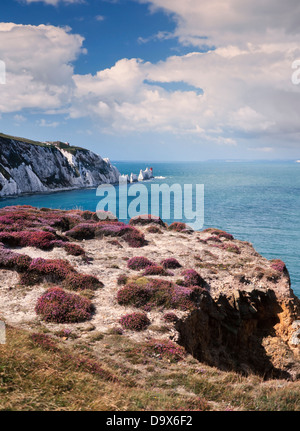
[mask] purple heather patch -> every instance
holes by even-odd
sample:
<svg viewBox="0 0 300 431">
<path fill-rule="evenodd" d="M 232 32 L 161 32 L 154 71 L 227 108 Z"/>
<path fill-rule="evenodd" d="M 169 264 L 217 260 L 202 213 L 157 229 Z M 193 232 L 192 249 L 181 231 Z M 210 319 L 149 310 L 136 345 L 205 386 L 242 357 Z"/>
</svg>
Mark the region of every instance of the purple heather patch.
<svg viewBox="0 0 300 431">
<path fill-rule="evenodd" d="M 91 301 L 78 295 L 69 293 L 58 287 L 54 287 L 47 290 L 38 300 L 35 309 L 36 313 L 41 316 L 42 320 L 49 322 L 62 323 L 70 323 L 81 322 L 90 319 L 92 315 L 93 309 Z"/>
<path fill-rule="evenodd" d="M 195 304 L 193 298 L 193 294 L 195 290 L 195 287 L 190 287 L 180 286 L 166 280 L 158 279 L 147 280 L 149 281 L 144 285 L 140 285 L 133 282 L 127 284 L 120 289 L 117 294 L 117 300 L 120 305 L 131 305 L 140 308 L 147 306 L 148 307 L 162 307 L 171 309 L 176 308 L 182 310 L 191 310 L 195 308 Z"/>
<path fill-rule="evenodd" d="M 161 266 L 154 264 L 155 265 L 150 265 L 145 268 L 142 274 L 143 276 L 152 275 L 168 276 L 172 276 L 175 275 L 171 272 L 167 270 L 162 266 Z"/>
<path fill-rule="evenodd" d="M 177 259 L 173 258 L 168 258 L 161 261 L 161 265 L 166 269 L 173 269 L 180 268 L 181 266 Z"/>
<path fill-rule="evenodd" d="M 205 280 L 201 277 L 199 273 L 198 273 L 193 269 L 187 269 L 185 270 L 180 274 L 184 276 L 184 282 L 185 286 L 197 286 L 204 287 L 205 283 Z"/>
<path fill-rule="evenodd" d="M 161 219 L 160 217 L 153 215 L 149 214 L 145 214 L 145 215 L 136 216 L 131 219 L 129 223 L 131 225 L 142 225 L 142 226 L 150 224 L 155 224 L 160 226 L 165 227 L 166 225 Z"/>
<path fill-rule="evenodd" d="M 142 256 L 135 256 L 137 257 L 132 257 L 132 258 L 128 260 L 127 265 L 128 268 L 134 270 L 140 270 L 150 266 L 155 265 L 155 263 L 151 261 L 147 258 Z"/>
<path fill-rule="evenodd" d="M 147 342 L 142 349 L 143 353 L 150 356 L 155 355 L 156 358 L 169 360 L 171 362 L 177 362 L 183 359 L 186 354 L 185 350 L 183 347 L 176 344 L 169 340 L 160 340 L 152 339 Z"/>
<path fill-rule="evenodd" d="M 275 259 L 271 261 L 271 268 L 275 269 L 277 271 L 282 273 L 286 269 L 286 265 L 285 264 L 282 260 L 278 259 Z"/>
<path fill-rule="evenodd" d="M 132 330 L 137 331 L 145 330 L 150 324 L 151 323 L 146 314 L 138 312 L 134 312 L 134 313 L 127 314 L 123 316 L 120 320 L 120 324 L 121 324 L 123 328 Z"/>
</svg>

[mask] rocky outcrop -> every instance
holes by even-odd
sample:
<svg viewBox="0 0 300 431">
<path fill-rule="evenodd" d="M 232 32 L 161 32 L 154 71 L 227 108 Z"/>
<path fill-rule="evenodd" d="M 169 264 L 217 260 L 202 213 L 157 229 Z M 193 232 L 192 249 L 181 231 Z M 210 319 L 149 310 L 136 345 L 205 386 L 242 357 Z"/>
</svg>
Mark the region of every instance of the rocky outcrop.
<svg viewBox="0 0 300 431">
<path fill-rule="evenodd" d="M 278 298 L 273 290 L 269 289 L 263 290 L 255 289 L 248 292 L 239 290 L 230 295 L 220 294 L 215 300 L 204 290 L 198 299 L 198 309 L 179 321 L 176 327 L 179 332 L 179 342 L 198 360 L 225 370 L 233 370 L 247 374 L 251 372 L 257 373 L 267 378 L 283 378 L 300 379 L 299 347 L 296 342 L 297 330 L 293 331 L 293 323 L 299 314 L 299 301 L 295 296 L 288 299 Z"/>
<path fill-rule="evenodd" d="M 100 184 L 105 183 L 118 183 L 120 173 L 116 167 L 112 166 L 108 159 L 103 159 L 98 155 L 88 150 L 59 143 L 55 145 L 29 141 L 2 135 L 0 138 L 0 196 L 10 196 L 28 193 L 43 192 L 49 192 L 63 190 L 67 190 L 90 187 L 96 187 Z"/>
<path fill-rule="evenodd" d="M 142 181 L 152 179 L 153 177 L 153 169 L 148 167 L 144 170 L 140 170 L 139 176 L 138 177 L 138 181 Z"/>
</svg>

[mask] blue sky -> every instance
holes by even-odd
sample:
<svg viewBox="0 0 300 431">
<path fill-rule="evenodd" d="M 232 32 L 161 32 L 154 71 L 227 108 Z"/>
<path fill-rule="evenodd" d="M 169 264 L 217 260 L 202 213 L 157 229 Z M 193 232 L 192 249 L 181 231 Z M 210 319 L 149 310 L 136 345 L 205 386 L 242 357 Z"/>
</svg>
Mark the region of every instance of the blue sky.
<svg viewBox="0 0 300 431">
<path fill-rule="evenodd" d="M 2 132 L 38 140 L 60 140 L 88 148 L 113 160 L 144 160 L 155 161 L 223 159 L 300 159 L 299 136 L 300 86 L 292 82 L 292 63 L 300 58 L 298 21 L 300 10 L 296 0 L 287 0 L 284 4 L 278 0 L 266 0 L 263 5 L 257 0 L 245 0 L 242 4 L 232 0 L 113 0 L 1 0 L 0 59 L 6 64 L 6 85 L 0 85 L 0 128 Z"/>
</svg>

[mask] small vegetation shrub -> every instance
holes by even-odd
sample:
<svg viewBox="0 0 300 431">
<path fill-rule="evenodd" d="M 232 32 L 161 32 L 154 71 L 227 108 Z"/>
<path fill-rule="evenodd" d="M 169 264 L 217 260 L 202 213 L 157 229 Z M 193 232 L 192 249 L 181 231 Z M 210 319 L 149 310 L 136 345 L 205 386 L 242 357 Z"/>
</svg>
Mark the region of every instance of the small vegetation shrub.
<svg viewBox="0 0 300 431">
<path fill-rule="evenodd" d="M 129 246 L 135 248 L 139 248 L 144 246 L 148 243 L 147 242 L 144 236 L 141 232 L 134 228 L 131 228 L 131 230 L 126 232 L 124 236 L 123 235 L 124 240 L 128 243 Z"/>
<path fill-rule="evenodd" d="M 128 268 L 134 270 L 141 270 L 147 267 L 155 265 L 156 264 L 147 258 L 142 256 L 137 256 L 128 260 L 127 265 Z"/>
<path fill-rule="evenodd" d="M 146 284 L 139 285 L 134 282 L 129 283 L 120 289 L 117 294 L 117 300 L 120 305 L 131 305 L 139 308 L 147 306 L 150 307 L 162 307 L 171 309 L 173 308 L 183 310 L 191 310 L 195 308 L 195 305 L 193 295 L 195 289 L 183 286 L 179 286 L 166 280 L 158 279 L 154 279 L 152 280 L 148 280 Z"/>
<path fill-rule="evenodd" d="M 90 319 L 92 315 L 93 309 L 91 301 L 76 294 L 69 293 L 58 287 L 54 287 L 47 290 L 38 300 L 35 309 L 36 313 L 41 316 L 42 320 L 49 322 L 60 323 L 70 323 L 81 322 Z"/>
<path fill-rule="evenodd" d="M 75 256 L 85 256 L 85 252 L 83 248 L 80 246 L 76 244 L 66 242 L 63 246 L 67 253 L 67 254 Z"/>
<path fill-rule="evenodd" d="M 123 316 L 120 320 L 120 323 L 123 328 L 128 329 L 135 331 L 140 331 L 144 330 L 149 326 L 151 322 L 150 321 L 145 313 L 135 312 L 133 313 L 127 314 Z"/>
<path fill-rule="evenodd" d="M 152 226 L 154 225 L 147 227 L 146 231 L 149 233 L 156 234 L 156 233 L 159 234 L 163 234 L 163 233 L 159 227 L 157 226 Z"/>
<path fill-rule="evenodd" d="M 28 269 L 25 273 L 21 275 L 21 280 L 22 284 L 27 284 L 31 285 L 41 281 L 42 281 L 44 277 L 47 281 L 55 283 L 63 281 L 70 273 L 75 272 L 74 268 L 72 266 L 68 261 L 60 259 L 50 259 L 36 258 L 32 260 Z"/>
<path fill-rule="evenodd" d="M 203 233 L 209 233 L 212 235 L 214 235 L 220 238 L 223 238 L 228 240 L 232 240 L 235 238 L 231 234 L 223 230 L 214 228 L 208 228 L 203 230 Z"/>
<path fill-rule="evenodd" d="M 275 259 L 271 261 L 271 268 L 276 270 L 277 271 L 282 273 L 286 269 L 286 265 L 285 264 L 282 260 L 278 259 Z"/>
<path fill-rule="evenodd" d="M 21 232 L 13 232 L 9 233 L 5 232 L 0 232 L 0 241 L 6 245 L 13 247 L 25 247 L 30 246 L 38 248 L 44 250 L 49 250 L 53 248 L 53 242 L 57 239 L 55 235 L 51 232 L 39 231 L 23 231 Z"/>
<path fill-rule="evenodd" d="M 16 267 L 17 271 L 22 272 L 23 272 L 29 269 L 30 266 L 32 261 L 32 258 L 26 255 L 16 254 L 12 259 L 12 265 Z"/>
<path fill-rule="evenodd" d="M 142 353 L 149 356 L 154 356 L 155 358 L 164 359 L 174 363 L 184 359 L 186 353 L 183 347 L 176 344 L 169 340 L 162 340 L 152 339 L 147 342 L 142 349 Z"/>
<path fill-rule="evenodd" d="M 175 222 L 171 223 L 168 227 L 168 230 L 179 232 L 181 232 L 187 229 L 187 225 L 185 223 L 179 222 Z"/>
<path fill-rule="evenodd" d="M 192 269 L 187 269 L 185 270 L 180 274 L 184 276 L 184 282 L 185 286 L 195 286 L 204 287 L 205 285 L 205 280 L 201 277 L 199 273 Z"/>
<path fill-rule="evenodd" d="M 156 265 L 150 265 L 145 268 L 143 272 L 143 276 L 155 275 L 166 276 L 170 276 L 174 275 L 173 273 L 167 270 L 162 266 Z"/>
<path fill-rule="evenodd" d="M 68 289 L 78 291 L 89 290 L 94 291 L 104 286 L 102 282 L 98 280 L 95 276 L 70 272 L 66 277 L 63 283 L 63 286 Z"/>
<path fill-rule="evenodd" d="M 221 239 L 217 236 L 213 235 L 208 237 L 207 237 L 205 241 L 206 243 L 210 241 L 217 243 L 222 243 Z"/>
<path fill-rule="evenodd" d="M 74 239 L 79 240 L 87 239 L 91 239 L 95 237 L 95 226 L 91 224 L 86 223 L 82 223 L 75 226 L 71 229 L 66 232 L 65 235 Z"/>
<path fill-rule="evenodd" d="M 161 261 L 161 265 L 166 269 L 173 269 L 180 268 L 181 266 L 177 259 L 173 258 L 168 258 Z"/>
<path fill-rule="evenodd" d="M 129 223 L 131 225 L 140 225 L 144 226 L 149 224 L 153 224 L 164 227 L 167 225 L 160 219 L 160 217 L 153 215 L 149 214 L 145 214 L 147 215 L 136 216 L 131 219 Z"/>
</svg>

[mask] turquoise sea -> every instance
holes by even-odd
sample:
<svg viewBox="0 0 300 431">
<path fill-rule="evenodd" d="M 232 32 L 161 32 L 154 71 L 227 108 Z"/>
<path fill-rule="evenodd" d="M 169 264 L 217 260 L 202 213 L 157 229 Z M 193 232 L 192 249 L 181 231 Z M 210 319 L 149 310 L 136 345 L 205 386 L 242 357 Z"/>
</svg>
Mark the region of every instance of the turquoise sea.
<svg viewBox="0 0 300 431">
<path fill-rule="evenodd" d="M 198 184 L 204 184 L 204 227 L 216 227 L 230 232 L 238 239 L 245 240 L 251 242 L 259 253 L 269 259 L 279 258 L 285 261 L 291 276 L 292 287 L 296 295 L 300 298 L 300 163 L 290 162 L 227 162 L 216 161 L 212 162 L 153 163 L 146 162 L 114 162 L 122 174 L 138 173 L 140 169 L 144 169 L 148 166 L 153 166 L 155 179 L 143 183 L 150 190 L 152 184 Z M 60 192 L 48 194 L 30 195 L 14 198 L 0 199 L 0 207 L 11 205 L 30 205 L 41 207 L 69 209 L 74 208 L 86 209 L 95 211 L 100 198 L 96 196 L 96 189 L 86 189 L 67 192 Z M 166 222 L 173 222 L 172 218 Z"/>
</svg>

